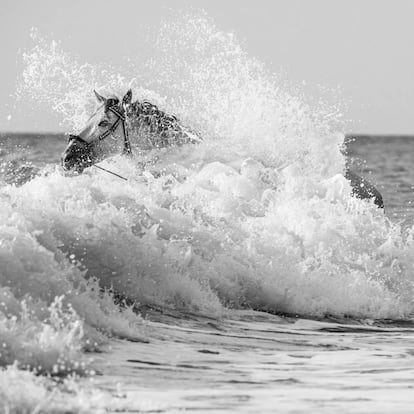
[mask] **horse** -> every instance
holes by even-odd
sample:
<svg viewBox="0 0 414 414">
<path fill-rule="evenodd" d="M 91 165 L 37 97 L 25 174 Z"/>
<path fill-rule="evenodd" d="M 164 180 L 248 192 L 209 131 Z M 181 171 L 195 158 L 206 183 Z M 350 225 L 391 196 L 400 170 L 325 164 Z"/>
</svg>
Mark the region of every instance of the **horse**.
<svg viewBox="0 0 414 414">
<path fill-rule="evenodd" d="M 150 102 L 145 100 L 132 102 L 132 91 L 128 90 L 121 102 L 116 96 L 106 98 L 94 91 L 99 106 L 87 122 L 83 130 L 77 135 L 69 135 L 68 144 L 61 157 L 61 163 L 64 170 L 74 170 L 81 174 L 85 168 L 96 164 L 106 158 L 121 153 L 132 154 L 130 136 L 139 137 L 133 142 L 141 150 L 146 150 L 190 143 L 198 143 L 203 140 L 194 132 L 180 123 L 176 116 L 166 113 Z"/>
<path fill-rule="evenodd" d="M 96 164 L 106 158 L 120 153 L 131 154 L 132 150 L 129 136 L 133 134 L 139 138 L 136 144 L 140 150 L 144 150 L 179 145 L 201 143 L 202 139 L 189 128 L 185 127 L 174 115 L 168 114 L 161 110 L 155 105 L 146 100 L 132 102 L 132 92 L 130 88 L 121 100 L 114 96 L 107 99 L 94 90 L 95 95 L 99 105 L 97 109 L 87 122 L 83 130 L 77 135 L 69 135 L 68 144 L 62 155 L 61 163 L 64 170 L 74 170 L 81 174 L 85 168 Z M 345 176 L 350 182 L 353 195 L 361 199 L 374 199 L 374 203 L 380 208 L 384 208 L 383 198 L 379 191 L 368 181 L 351 170 L 347 169 Z"/>
</svg>

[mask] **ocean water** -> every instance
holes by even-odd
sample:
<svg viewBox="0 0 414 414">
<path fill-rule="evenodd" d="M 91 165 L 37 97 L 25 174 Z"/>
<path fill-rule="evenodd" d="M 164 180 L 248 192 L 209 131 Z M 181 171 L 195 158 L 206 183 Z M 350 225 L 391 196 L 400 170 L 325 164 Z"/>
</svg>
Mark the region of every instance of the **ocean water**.
<svg viewBox="0 0 414 414">
<path fill-rule="evenodd" d="M 129 179 L 125 181 L 92 167 L 80 175 L 66 174 L 58 164 L 65 142 L 64 135 L 1 134 L 0 142 L 0 410 L 7 412 L 257 412 L 412 412 L 414 280 L 413 218 L 410 155 L 413 151 L 410 137 L 357 137 L 353 140 L 343 134 L 340 107 L 313 100 L 269 72 L 262 63 L 247 55 L 234 37 L 219 31 L 208 18 L 190 16 L 162 25 L 153 46 L 158 52 L 142 66 L 140 58 L 123 71 L 79 62 L 58 44 L 34 33 L 34 47 L 24 54 L 25 67 L 18 90 L 18 97 L 55 111 L 68 131 L 79 131 L 93 108 L 93 87 L 104 93 L 122 93 L 130 86 L 136 99 L 150 99 L 202 134 L 204 143 L 136 153 L 129 159 L 118 155 L 100 164 Z M 384 196 L 385 212 L 369 201 L 354 198 L 344 172 L 347 163 L 377 186 Z"/>
</svg>

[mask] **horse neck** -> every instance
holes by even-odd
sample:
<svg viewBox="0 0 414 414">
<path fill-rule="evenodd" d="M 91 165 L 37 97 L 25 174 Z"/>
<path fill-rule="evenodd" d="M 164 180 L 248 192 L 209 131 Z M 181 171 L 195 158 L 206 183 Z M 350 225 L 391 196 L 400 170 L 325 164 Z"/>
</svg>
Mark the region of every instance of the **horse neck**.
<svg viewBox="0 0 414 414">
<path fill-rule="evenodd" d="M 127 126 L 132 145 L 141 150 L 147 150 L 166 147 L 174 145 L 181 145 L 192 141 L 185 128 L 182 127 L 175 116 L 170 115 L 159 109 L 157 106 L 145 101 L 141 103 L 136 100 L 128 110 L 127 120 L 128 118 Z"/>
</svg>

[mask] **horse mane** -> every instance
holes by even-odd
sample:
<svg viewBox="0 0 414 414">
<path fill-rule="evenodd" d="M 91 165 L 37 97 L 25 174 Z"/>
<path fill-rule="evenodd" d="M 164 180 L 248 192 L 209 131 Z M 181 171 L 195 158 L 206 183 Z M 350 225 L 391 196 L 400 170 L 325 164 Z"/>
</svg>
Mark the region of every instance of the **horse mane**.
<svg viewBox="0 0 414 414">
<path fill-rule="evenodd" d="M 141 101 L 137 100 L 133 102 L 126 108 L 128 121 L 133 131 L 140 137 L 140 141 L 143 146 L 147 148 L 158 148 L 175 145 L 181 145 L 187 143 L 194 143 L 202 141 L 200 137 L 189 128 L 183 125 L 175 115 L 169 114 L 162 110 L 156 105 L 145 99 Z"/>
</svg>

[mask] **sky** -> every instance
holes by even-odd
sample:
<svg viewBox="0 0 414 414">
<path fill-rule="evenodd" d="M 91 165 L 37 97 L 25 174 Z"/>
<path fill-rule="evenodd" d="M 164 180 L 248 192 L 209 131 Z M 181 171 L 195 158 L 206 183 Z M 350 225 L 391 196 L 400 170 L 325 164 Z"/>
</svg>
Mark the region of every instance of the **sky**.
<svg viewBox="0 0 414 414">
<path fill-rule="evenodd" d="M 335 98 L 346 103 L 347 133 L 390 134 L 414 134 L 414 1 L 410 0 L 112 0 L 0 0 L 0 38 L 2 54 L 0 73 L 0 89 L 3 100 L 0 104 L 0 131 L 60 131 L 59 120 L 55 115 L 20 102 L 16 110 L 14 96 L 17 81 L 23 70 L 21 52 L 34 46 L 29 33 L 34 26 L 41 34 L 60 41 L 64 50 L 78 57 L 82 61 L 94 64 L 120 61 L 135 52 L 141 36 L 145 35 L 144 26 L 155 26 L 173 11 L 204 10 L 221 31 L 233 33 L 242 43 L 249 54 L 264 62 L 269 70 L 277 73 L 282 71 L 291 82 L 308 85 L 309 93 L 317 94 L 320 89 L 335 90 Z"/>
</svg>

